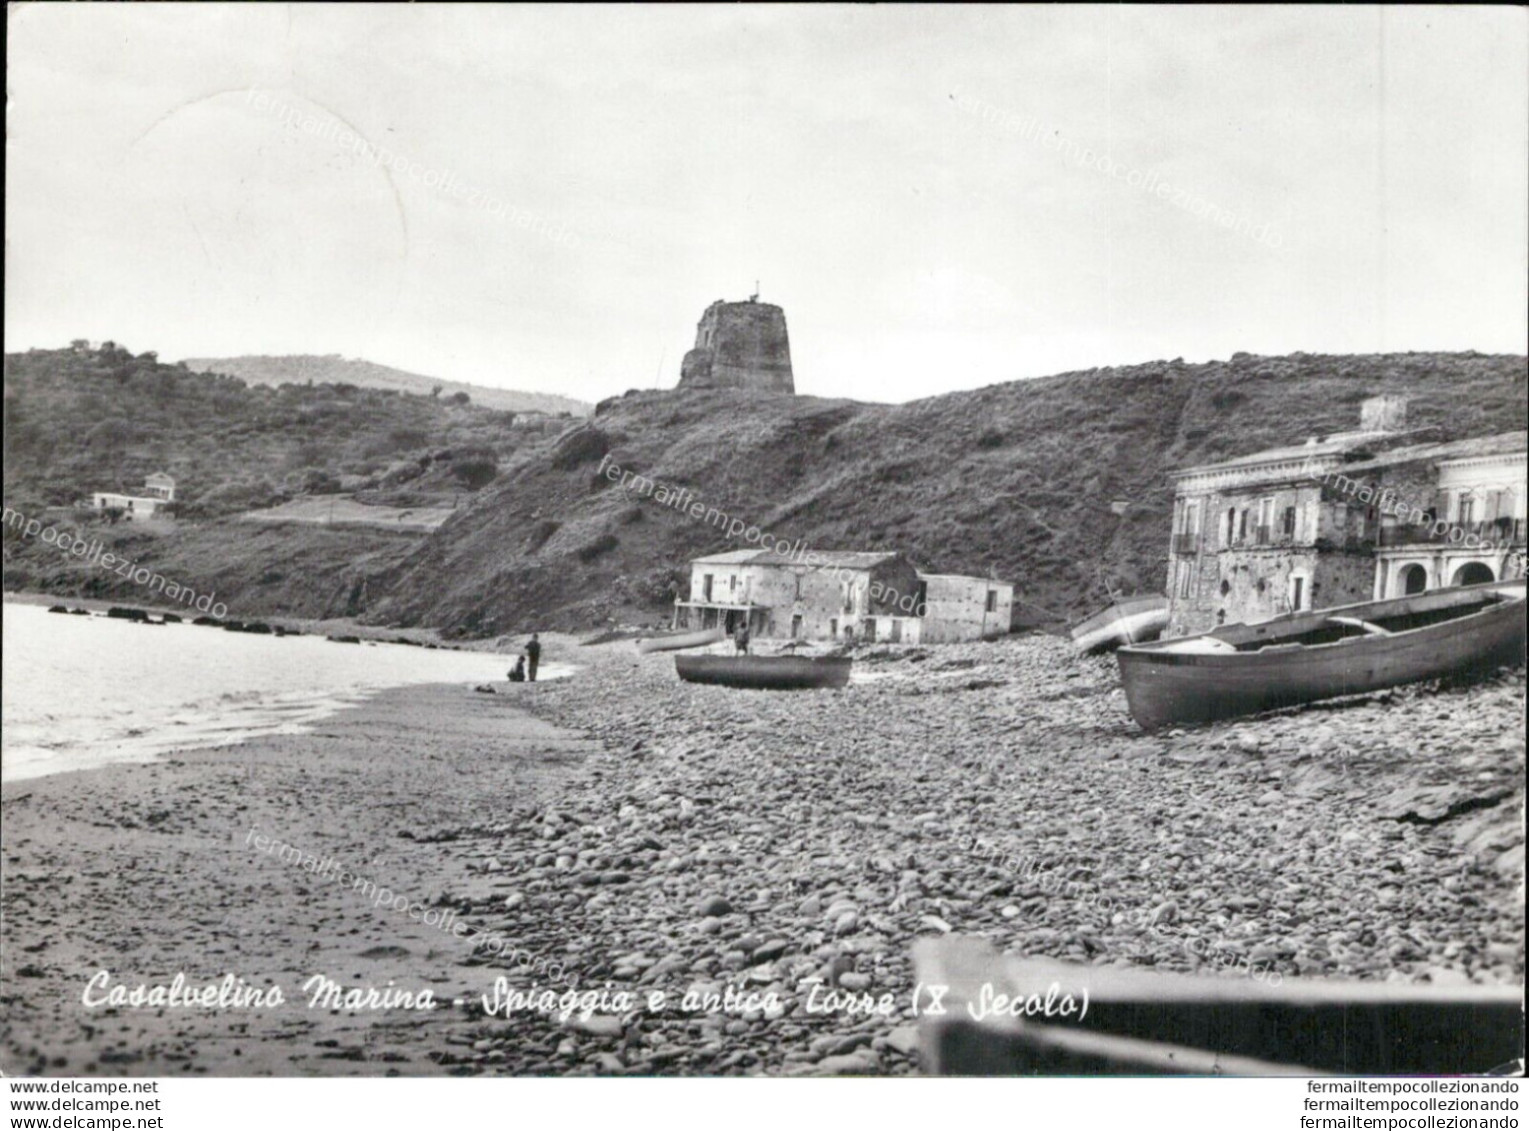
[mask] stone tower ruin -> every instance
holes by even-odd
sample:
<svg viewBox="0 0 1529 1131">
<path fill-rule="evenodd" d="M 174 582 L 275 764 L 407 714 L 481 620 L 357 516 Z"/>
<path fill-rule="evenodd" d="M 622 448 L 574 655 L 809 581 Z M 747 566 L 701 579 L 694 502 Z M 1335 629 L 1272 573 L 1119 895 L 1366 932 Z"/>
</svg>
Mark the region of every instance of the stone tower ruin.
<svg viewBox="0 0 1529 1131">
<path fill-rule="evenodd" d="M 733 388 L 764 392 L 794 394 L 794 383 L 784 311 L 778 306 L 758 302 L 756 295 L 744 302 L 715 301 L 705 311 L 699 323 L 695 346 L 683 358 L 679 389 L 704 388 Z"/>
</svg>

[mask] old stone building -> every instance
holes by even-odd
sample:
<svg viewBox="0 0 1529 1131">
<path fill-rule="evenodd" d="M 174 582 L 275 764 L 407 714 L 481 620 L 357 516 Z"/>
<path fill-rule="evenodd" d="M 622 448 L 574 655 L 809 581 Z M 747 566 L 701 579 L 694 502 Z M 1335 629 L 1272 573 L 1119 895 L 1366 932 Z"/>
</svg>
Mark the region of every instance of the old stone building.
<svg viewBox="0 0 1529 1131">
<path fill-rule="evenodd" d="M 888 552 L 809 552 L 801 555 L 759 550 L 739 550 L 692 560 L 689 592 L 675 601 L 676 628 L 722 627 L 730 633 L 746 619 L 752 635 L 765 639 L 909 643 L 971 640 L 1009 631 L 1013 585 L 981 578 L 919 573 L 903 554 Z"/>
<path fill-rule="evenodd" d="M 730 632 L 746 617 L 754 636 L 811 640 L 873 639 L 904 640 L 917 636 L 921 584 L 916 570 L 902 554 L 886 552 L 821 552 L 797 555 L 761 550 L 739 550 L 694 559 L 689 597 L 676 601 L 675 627 L 723 627 Z"/>
<path fill-rule="evenodd" d="M 919 638 L 923 643 L 942 643 L 975 640 L 999 634 L 1007 634 L 1011 624 L 1014 586 L 1010 583 L 964 575 L 919 573 L 924 588 L 924 613 Z"/>
<path fill-rule="evenodd" d="M 1523 434 L 1511 434 L 1451 444 L 1404 444 L 1419 437 L 1405 432 L 1405 400 L 1379 396 L 1362 404 L 1360 429 L 1174 473 L 1175 499 L 1167 582 L 1170 610 L 1169 636 L 1205 631 L 1224 623 L 1259 621 L 1286 612 L 1366 601 L 1377 596 L 1502 577 L 1523 550 Z M 1489 554 L 1465 536 L 1481 537 L 1484 522 L 1505 535 Z"/>
<path fill-rule="evenodd" d="M 1377 509 L 1381 520 L 1375 548 L 1374 598 L 1402 596 L 1444 586 L 1481 583 L 1523 576 L 1526 541 L 1526 497 L 1529 493 L 1529 468 L 1525 468 L 1529 438 L 1523 433 L 1507 433 L 1456 442 L 1394 449 L 1367 462 L 1350 465 L 1327 477 L 1335 488 Z"/>
<path fill-rule="evenodd" d="M 1373 589 L 1373 546 L 1378 518 L 1372 509 L 1342 496 L 1320 480 L 1323 474 L 1397 444 L 1404 440 L 1405 402 L 1383 396 L 1363 403 L 1359 429 L 1173 473 L 1175 500 L 1167 582 L 1170 601 L 1169 636 L 1205 631 L 1222 623 L 1257 621 L 1290 611 L 1367 599 Z"/>
<path fill-rule="evenodd" d="M 757 295 L 744 302 L 715 301 L 705 311 L 699 323 L 695 345 L 683 358 L 679 388 L 733 388 L 764 392 L 794 394 L 794 381 L 784 311 L 776 305 L 757 302 Z"/>
</svg>

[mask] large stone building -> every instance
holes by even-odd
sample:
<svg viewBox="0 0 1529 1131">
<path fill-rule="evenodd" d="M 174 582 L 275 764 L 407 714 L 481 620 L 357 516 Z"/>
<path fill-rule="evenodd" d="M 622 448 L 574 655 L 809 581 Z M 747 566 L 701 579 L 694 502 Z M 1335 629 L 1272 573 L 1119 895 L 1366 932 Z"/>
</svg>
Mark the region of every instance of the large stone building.
<svg viewBox="0 0 1529 1131">
<path fill-rule="evenodd" d="M 707 308 L 698 325 L 695 346 L 683 358 L 679 388 L 733 388 L 764 392 L 794 394 L 794 381 L 785 318 L 781 307 L 756 301 L 757 295 L 744 302 L 728 303 L 718 299 Z"/>
<path fill-rule="evenodd" d="M 1405 445 L 1405 399 L 1379 396 L 1363 403 L 1359 430 L 1173 473 L 1176 492 L 1167 581 L 1170 610 L 1169 636 L 1205 631 L 1221 623 L 1254 622 L 1287 612 L 1359 602 L 1401 591 L 1500 578 L 1523 557 L 1523 433 L 1454 443 Z M 1484 523 L 1506 531 L 1507 539 L 1488 551 L 1481 537 Z M 1425 520 L 1429 534 L 1421 544 L 1417 528 Z"/>
<path fill-rule="evenodd" d="M 676 599 L 674 623 L 677 628 L 721 627 L 730 633 L 746 620 L 754 637 L 803 640 L 924 643 L 970 640 L 1008 632 L 1014 586 L 983 578 L 919 573 L 903 554 L 888 552 L 811 552 L 801 555 L 761 550 L 737 550 L 694 559 L 688 594 Z"/>
</svg>

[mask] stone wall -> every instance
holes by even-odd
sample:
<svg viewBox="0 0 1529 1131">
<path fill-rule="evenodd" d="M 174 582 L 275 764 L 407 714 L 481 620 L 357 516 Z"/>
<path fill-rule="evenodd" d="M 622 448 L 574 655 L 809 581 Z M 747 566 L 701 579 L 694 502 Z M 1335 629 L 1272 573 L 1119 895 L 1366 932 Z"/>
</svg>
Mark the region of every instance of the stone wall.
<svg viewBox="0 0 1529 1131">
<path fill-rule="evenodd" d="M 1314 552 L 1262 547 L 1230 549 L 1210 556 L 1202 562 L 1197 592 L 1174 601 L 1171 634 L 1178 635 L 1207 631 L 1221 624 L 1263 620 L 1289 610 L 1286 603 L 1292 574 L 1302 572 L 1309 577 L 1316 557 Z"/>
<path fill-rule="evenodd" d="M 926 604 L 922 640 L 928 644 L 977 640 L 987 634 L 1008 632 L 1012 613 L 1013 585 L 978 578 L 944 575 L 925 576 Z M 997 591 L 996 609 L 990 612 L 986 609 L 989 591 Z"/>
<path fill-rule="evenodd" d="M 1382 395 L 1369 398 L 1361 402 L 1359 428 L 1360 432 L 1399 432 L 1406 428 L 1408 397 L 1396 395 Z"/>
<path fill-rule="evenodd" d="M 1389 518 L 1405 524 L 1416 521 L 1418 511 L 1434 510 L 1437 518 L 1441 513 L 1438 506 L 1439 496 L 1436 471 L 1427 461 L 1416 461 L 1386 468 L 1380 480 L 1381 488 L 1377 502 L 1383 523 Z"/>
<path fill-rule="evenodd" d="M 1373 598 L 1376 568 L 1376 562 L 1372 548 L 1366 548 L 1325 553 L 1318 556 L 1311 583 L 1312 599 L 1309 607 L 1320 609 L 1369 601 Z"/>
</svg>

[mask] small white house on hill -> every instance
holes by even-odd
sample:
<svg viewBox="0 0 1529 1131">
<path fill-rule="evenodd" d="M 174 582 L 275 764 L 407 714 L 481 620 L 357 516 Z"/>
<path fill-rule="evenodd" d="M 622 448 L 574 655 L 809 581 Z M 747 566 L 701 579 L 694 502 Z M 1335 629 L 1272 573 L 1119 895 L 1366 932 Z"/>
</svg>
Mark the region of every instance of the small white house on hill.
<svg viewBox="0 0 1529 1131">
<path fill-rule="evenodd" d="M 153 518 L 160 508 L 174 501 L 176 482 L 172 477 L 162 472 L 156 472 L 146 477 L 142 496 L 108 492 L 97 492 L 92 495 L 91 506 L 100 511 L 115 509 L 122 510 L 124 520 Z"/>
</svg>

